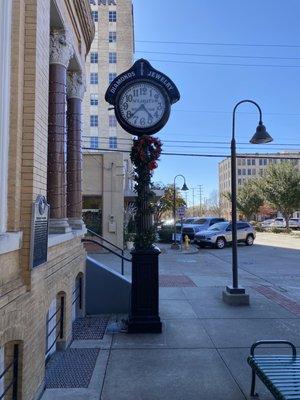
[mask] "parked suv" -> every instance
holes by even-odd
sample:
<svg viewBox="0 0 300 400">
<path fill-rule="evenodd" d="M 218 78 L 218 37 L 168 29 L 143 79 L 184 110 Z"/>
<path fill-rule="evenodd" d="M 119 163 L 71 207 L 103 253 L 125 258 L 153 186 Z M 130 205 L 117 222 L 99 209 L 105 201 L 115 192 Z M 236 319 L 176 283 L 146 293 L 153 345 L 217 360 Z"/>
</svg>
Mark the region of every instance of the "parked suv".
<svg viewBox="0 0 300 400">
<path fill-rule="evenodd" d="M 275 218 L 273 223 L 270 224 L 270 227 L 272 227 L 285 228 L 286 227 L 286 223 L 285 219 L 281 217 L 276 217 L 278 218 Z"/>
<path fill-rule="evenodd" d="M 226 219 L 217 217 L 203 217 L 201 218 L 194 218 L 192 223 L 188 224 L 185 223 L 183 226 L 183 238 L 186 234 L 192 241 L 195 237 L 195 234 L 202 231 L 206 230 L 211 226 L 219 222 L 223 222 L 227 220 Z"/>
<path fill-rule="evenodd" d="M 219 249 L 223 249 L 227 244 L 232 242 L 232 226 L 230 222 L 221 222 L 213 225 L 205 231 L 200 232 L 195 235 L 195 242 L 201 247 L 209 246 L 218 248 Z M 237 236 L 238 242 L 244 242 L 246 245 L 251 246 L 253 245 L 256 234 L 254 229 L 251 224 L 247 222 L 239 221 L 237 224 Z"/>
<path fill-rule="evenodd" d="M 290 228 L 295 229 L 300 229 L 300 218 L 292 218 L 290 219 L 289 220 L 289 224 Z"/>
</svg>

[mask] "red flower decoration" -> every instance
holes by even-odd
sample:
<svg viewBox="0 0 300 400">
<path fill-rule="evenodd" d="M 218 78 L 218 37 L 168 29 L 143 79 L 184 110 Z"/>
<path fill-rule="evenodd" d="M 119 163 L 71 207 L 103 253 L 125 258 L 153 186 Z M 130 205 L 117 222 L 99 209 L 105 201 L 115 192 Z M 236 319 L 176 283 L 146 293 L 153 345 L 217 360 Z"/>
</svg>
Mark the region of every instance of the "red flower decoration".
<svg viewBox="0 0 300 400">
<path fill-rule="evenodd" d="M 160 140 L 156 138 L 149 136 L 143 136 L 142 138 L 134 140 L 130 156 L 132 161 L 136 167 L 146 168 L 152 171 L 158 167 L 157 161 L 161 154 L 162 148 L 162 144 Z"/>
</svg>

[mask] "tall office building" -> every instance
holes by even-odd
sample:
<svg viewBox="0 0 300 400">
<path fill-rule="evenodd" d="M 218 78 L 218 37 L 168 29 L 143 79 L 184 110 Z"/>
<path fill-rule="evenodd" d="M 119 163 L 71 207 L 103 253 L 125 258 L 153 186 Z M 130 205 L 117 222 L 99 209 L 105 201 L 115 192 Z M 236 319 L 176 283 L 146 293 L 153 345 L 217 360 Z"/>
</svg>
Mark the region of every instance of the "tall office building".
<svg viewBox="0 0 300 400">
<path fill-rule="evenodd" d="M 86 72 L 87 88 L 84 100 L 83 151 L 83 203 L 84 219 L 87 226 L 93 228 L 118 245 L 123 245 L 123 224 L 124 202 L 133 197 L 131 173 L 132 169 L 129 154 L 132 144 L 132 136 L 123 130 L 117 122 L 114 111 L 104 98 L 106 90 L 115 77 L 131 67 L 133 63 L 134 43 L 133 8 L 131 0 L 90 0 L 90 4 L 95 27 L 95 37 L 89 54 L 86 60 Z"/>
<path fill-rule="evenodd" d="M 128 150 L 131 146 L 131 136 L 122 129 L 117 122 L 113 110 L 104 99 L 105 93 L 109 85 L 115 77 L 131 67 L 133 62 L 134 42 L 133 15 L 132 0 L 90 0 L 92 15 L 95 25 L 95 37 L 86 64 L 87 88 L 84 103 L 84 143 L 85 147 L 96 150 L 111 149 Z M 129 158 L 125 156 L 125 161 Z"/>
</svg>

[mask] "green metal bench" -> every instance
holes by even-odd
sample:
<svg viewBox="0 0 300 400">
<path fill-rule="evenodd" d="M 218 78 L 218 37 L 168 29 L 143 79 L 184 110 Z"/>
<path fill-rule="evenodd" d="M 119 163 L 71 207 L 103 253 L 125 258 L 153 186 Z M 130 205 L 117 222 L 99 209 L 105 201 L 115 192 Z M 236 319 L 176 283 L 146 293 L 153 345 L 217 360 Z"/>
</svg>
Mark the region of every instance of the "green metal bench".
<svg viewBox="0 0 300 400">
<path fill-rule="evenodd" d="M 300 400 L 300 357 L 297 357 L 296 347 L 291 342 L 283 340 L 267 340 L 265 341 L 258 341 L 251 346 L 250 355 L 247 360 L 248 363 L 252 369 L 252 373 L 251 396 L 255 397 L 259 395 L 255 391 L 255 386 L 256 374 L 276 399 L 281 400 Z M 266 344 L 285 344 L 290 346 L 292 350 L 292 355 L 260 355 L 256 356 L 254 353 L 256 347 Z"/>
</svg>

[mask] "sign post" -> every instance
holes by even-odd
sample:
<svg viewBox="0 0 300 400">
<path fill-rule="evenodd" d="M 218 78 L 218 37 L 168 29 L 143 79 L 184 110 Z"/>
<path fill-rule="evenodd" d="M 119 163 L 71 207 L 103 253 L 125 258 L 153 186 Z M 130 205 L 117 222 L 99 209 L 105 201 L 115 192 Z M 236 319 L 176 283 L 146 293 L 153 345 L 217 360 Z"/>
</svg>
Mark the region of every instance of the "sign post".
<svg viewBox="0 0 300 400">
<path fill-rule="evenodd" d="M 140 59 L 127 71 L 116 77 L 107 90 L 105 97 L 106 101 L 114 106 L 115 113 L 117 120 L 124 130 L 137 137 L 134 141 L 131 153 L 131 159 L 134 165 L 137 197 L 136 204 L 136 237 L 132 253 L 132 274 L 131 305 L 128 323 L 128 333 L 161 333 L 162 327 L 159 315 L 159 248 L 154 245 L 155 239 L 155 232 L 152 221 L 151 206 L 153 195 L 151 188 L 151 179 L 153 172 L 157 167 L 157 161 L 161 153 L 161 142 L 157 139 L 150 136 L 160 131 L 166 124 L 170 115 L 171 105 L 179 100 L 180 94 L 174 83 L 163 73 L 154 69 L 147 60 Z"/>
</svg>

